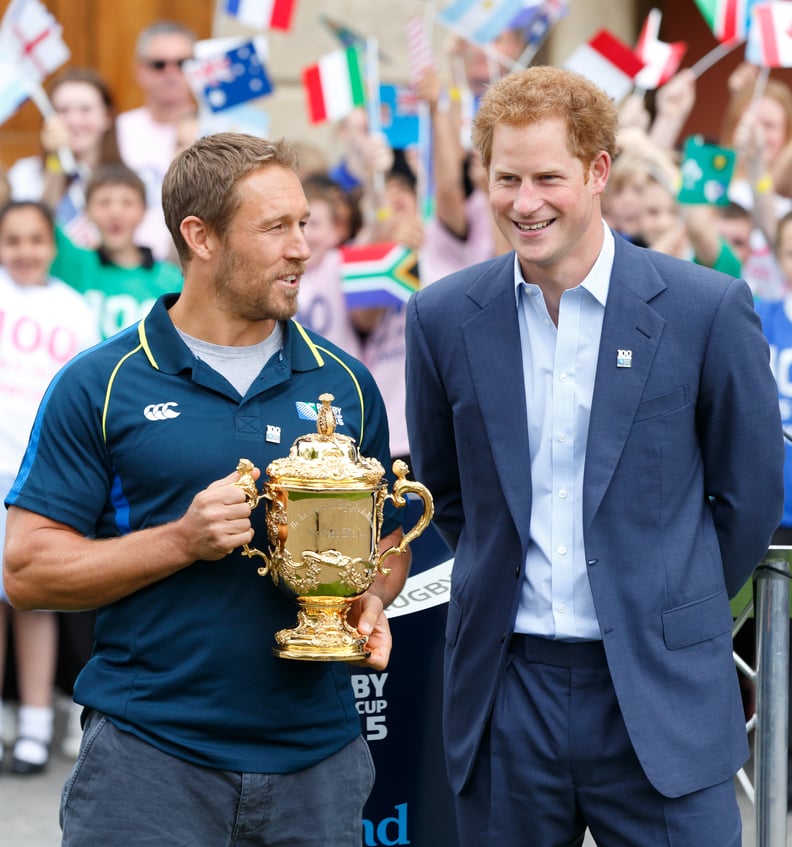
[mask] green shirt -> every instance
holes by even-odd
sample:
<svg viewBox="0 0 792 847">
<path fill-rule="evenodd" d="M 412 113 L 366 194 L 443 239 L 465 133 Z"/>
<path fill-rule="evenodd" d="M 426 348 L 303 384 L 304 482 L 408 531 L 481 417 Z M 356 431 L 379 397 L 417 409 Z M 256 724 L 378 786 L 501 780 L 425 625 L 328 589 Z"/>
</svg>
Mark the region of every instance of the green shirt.
<svg viewBox="0 0 792 847">
<path fill-rule="evenodd" d="M 721 237 L 719 237 L 720 247 L 718 255 L 711 266 L 714 269 L 740 279 L 742 267 L 739 259 L 729 244 Z M 694 256 L 694 261 L 698 264 L 704 264 L 699 258 Z"/>
<path fill-rule="evenodd" d="M 104 339 L 146 316 L 159 295 L 181 291 L 183 281 L 181 271 L 174 263 L 154 261 L 149 248 L 140 248 L 141 264 L 133 268 L 119 267 L 112 262 L 102 249 L 92 250 L 74 245 L 60 228 L 56 226 L 56 241 L 57 253 L 50 273 L 83 294 L 96 315 L 100 333 Z"/>
</svg>

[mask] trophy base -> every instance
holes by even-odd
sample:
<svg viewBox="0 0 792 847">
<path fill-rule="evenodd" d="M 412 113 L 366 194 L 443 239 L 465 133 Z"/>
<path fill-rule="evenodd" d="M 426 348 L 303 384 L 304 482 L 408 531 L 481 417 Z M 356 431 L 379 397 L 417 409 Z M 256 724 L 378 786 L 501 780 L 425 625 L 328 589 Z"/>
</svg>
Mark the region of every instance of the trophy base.
<svg viewBox="0 0 792 847">
<path fill-rule="evenodd" d="M 366 659 L 371 653 L 364 648 L 368 639 L 346 621 L 349 605 L 354 598 L 316 597 L 298 597 L 298 626 L 276 632 L 275 637 L 278 646 L 273 648 L 273 653 L 280 658 L 307 661 L 339 661 L 356 662 Z"/>
</svg>

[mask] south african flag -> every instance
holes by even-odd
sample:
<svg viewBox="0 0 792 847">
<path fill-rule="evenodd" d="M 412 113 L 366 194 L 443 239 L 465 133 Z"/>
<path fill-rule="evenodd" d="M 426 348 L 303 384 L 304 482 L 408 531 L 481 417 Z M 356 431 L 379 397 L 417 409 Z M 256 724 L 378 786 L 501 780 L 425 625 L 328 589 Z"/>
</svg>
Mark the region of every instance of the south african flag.
<svg viewBox="0 0 792 847">
<path fill-rule="evenodd" d="M 341 248 L 343 287 L 349 308 L 363 308 L 404 304 L 419 287 L 419 282 L 416 252 L 400 244 L 388 242 L 357 246 L 345 246 Z"/>
</svg>

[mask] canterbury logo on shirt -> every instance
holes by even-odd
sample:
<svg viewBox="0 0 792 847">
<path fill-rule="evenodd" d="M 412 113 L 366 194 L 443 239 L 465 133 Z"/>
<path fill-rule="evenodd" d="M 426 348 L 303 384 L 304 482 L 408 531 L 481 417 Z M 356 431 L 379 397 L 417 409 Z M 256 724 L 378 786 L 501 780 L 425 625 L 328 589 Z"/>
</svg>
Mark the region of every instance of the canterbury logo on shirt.
<svg viewBox="0 0 792 847">
<path fill-rule="evenodd" d="M 151 404 L 145 407 L 143 412 L 145 419 L 152 421 L 159 421 L 176 418 L 181 414 L 176 408 L 178 403 L 171 401 L 169 402 Z"/>
</svg>

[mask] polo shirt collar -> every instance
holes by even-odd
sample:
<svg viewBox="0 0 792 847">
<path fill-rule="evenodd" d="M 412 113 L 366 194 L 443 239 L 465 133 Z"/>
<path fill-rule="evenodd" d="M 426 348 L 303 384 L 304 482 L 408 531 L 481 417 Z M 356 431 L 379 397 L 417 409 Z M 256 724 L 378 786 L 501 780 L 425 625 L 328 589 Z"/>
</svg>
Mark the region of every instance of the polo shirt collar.
<svg viewBox="0 0 792 847">
<path fill-rule="evenodd" d="M 195 364 L 195 357 L 180 337 L 169 316 L 168 309 L 173 306 L 178 298 L 179 294 L 165 294 L 157 300 L 149 313 L 138 325 L 138 334 L 140 342 L 152 366 L 165 373 L 176 374 L 193 368 Z M 293 371 L 310 371 L 324 366 L 325 358 L 321 351 L 305 329 L 293 319 L 283 323 L 283 346 L 281 354 Z"/>
</svg>

